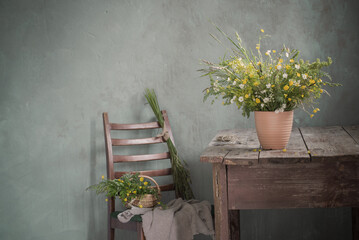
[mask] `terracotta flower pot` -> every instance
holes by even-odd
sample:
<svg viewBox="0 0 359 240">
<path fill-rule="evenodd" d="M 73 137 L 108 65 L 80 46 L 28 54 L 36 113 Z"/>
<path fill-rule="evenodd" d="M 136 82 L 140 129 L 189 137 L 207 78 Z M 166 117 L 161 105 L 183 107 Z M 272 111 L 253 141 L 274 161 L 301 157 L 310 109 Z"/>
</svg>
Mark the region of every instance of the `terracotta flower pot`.
<svg viewBox="0 0 359 240">
<path fill-rule="evenodd" d="M 265 149 L 284 149 L 288 143 L 292 129 L 293 117 L 293 111 L 289 111 L 281 112 L 277 113 L 268 111 L 254 111 L 255 118 L 255 122 L 257 134 L 262 148 Z"/>
</svg>

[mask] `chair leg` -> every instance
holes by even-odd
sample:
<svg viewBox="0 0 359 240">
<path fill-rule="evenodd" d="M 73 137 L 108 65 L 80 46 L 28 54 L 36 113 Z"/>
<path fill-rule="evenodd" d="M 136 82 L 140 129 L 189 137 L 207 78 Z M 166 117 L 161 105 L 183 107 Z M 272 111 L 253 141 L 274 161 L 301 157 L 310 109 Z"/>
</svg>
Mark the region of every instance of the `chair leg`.
<svg viewBox="0 0 359 240">
<path fill-rule="evenodd" d="M 145 240 L 144 231 L 143 233 L 142 223 L 137 223 L 137 236 L 138 240 Z"/>
<path fill-rule="evenodd" d="M 107 233 L 108 237 L 107 236 L 108 240 L 115 240 L 115 229 L 113 228 L 111 228 L 111 220 L 109 217 L 108 222 L 108 235 Z"/>
</svg>

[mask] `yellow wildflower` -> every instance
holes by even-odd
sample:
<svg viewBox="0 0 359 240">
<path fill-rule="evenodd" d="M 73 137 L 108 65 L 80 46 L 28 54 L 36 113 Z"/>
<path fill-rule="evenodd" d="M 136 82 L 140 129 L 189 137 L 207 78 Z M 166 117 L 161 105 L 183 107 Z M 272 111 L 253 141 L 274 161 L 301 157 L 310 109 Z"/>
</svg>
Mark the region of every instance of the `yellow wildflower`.
<svg viewBox="0 0 359 240">
<path fill-rule="evenodd" d="M 281 151 L 286 152 L 287 150 L 285 148 Z"/>
<path fill-rule="evenodd" d="M 261 65 L 261 62 L 259 61 L 258 60 L 257 65 Z"/>
<path fill-rule="evenodd" d="M 258 152 L 261 152 L 261 149 L 259 149 Z"/>
<path fill-rule="evenodd" d="M 225 104 L 223 100 L 222 105 L 224 105 Z"/>
<path fill-rule="evenodd" d="M 245 94 L 245 98 L 249 98 L 249 94 Z"/>
<path fill-rule="evenodd" d="M 300 77 L 301 76 L 300 73 L 297 73 L 297 76 Z"/>
<path fill-rule="evenodd" d="M 255 81 L 253 85 L 255 86 L 258 86 L 259 84 L 259 82 L 257 81 L 256 82 Z"/>
<path fill-rule="evenodd" d="M 293 85 L 293 81 L 291 79 L 289 82 L 289 86 L 292 86 Z"/>
<path fill-rule="evenodd" d="M 310 117 L 313 118 L 314 116 L 314 114 L 311 114 Z"/>
<path fill-rule="evenodd" d="M 270 86 L 272 87 L 272 88 L 276 86 L 274 84 Z"/>
<path fill-rule="evenodd" d="M 279 59 L 279 62 L 282 63 L 283 63 L 283 59 Z"/>
<path fill-rule="evenodd" d="M 293 99 L 289 98 L 288 97 L 288 101 L 291 101 Z"/>
<path fill-rule="evenodd" d="M 314 109 L 317 111 L 320 111 L 320 109 L 318 108 Z"/>
<path fill-rule="evenodd" d="M 323 93 L 323 89 L 320 89 L 320 93 Z"/>
<path fill-rule="evenodd" d="M 257 104 L 260 103 L 260 99 L 256 98 L 255 100 Z"/>
<path fill-rule="evenodd" d="M 302 93 L 301 97 L 304 98 L 304 95 Z"/>
<path fill-rule="evenodd" d="M 265 30 L 261 29 L 261 32 L 264 33 L 264 31 Z"/>
<path fill-rule="evenodd" d="M 108 202 L 108 198 L 106 198 L 105 201 Z"/>
<path fill-rule="evenodd" d="M 293 63 L 294 61 L 294 59 L 290 59 L 290 63 Z"/>
<path fill-rule="evenodd" d="M 138 192 L 135 190 L 132 192 L 135 194 Z"/>
<path fill-rule="evenodd" d="M 104 179 L 105 178 L 103 174 L 101 178 Z"/>
<path fill-rule="evenodd" d="M 143 208 L 143 204 L 142 206 L 140 203 L 139 208 Z"/>
<path fill-rule="evenodd" d="M 147 186 L 148 184 L 147 180 L 145 183 L 144 181 L 144 185 Z"/>
<path fill-rule="evenodd" d="M 307 87 L 303 85 L 301 88 L 304 89 Z"/>
<path fill-rule="evenodd" d="M 209 93 L 209 89 L 207 89 L 207 93 Z"/>
<path fill-rule="evenodd" d="M 127 193 L 127 196 L 129 196 L 129 193 Z"/>
<path fill-rule="evenodd" d="M 276 53 L 276 50 L 272 50 L 273 53 Z"/>
<path fill-rule="evenodd" d="M 315 82 L 315 80 L 310 80 L 310 84 L 314 84 Z"/>
<path fill-rule="evenodd" d="M 139 186 L 139 189 L 142 189 L 142 186 Z"/>
<path fill-rule="evenodd" d="M 256 49 L 260 50 L 258 49 L 260 49 L 260 44 L 256 44 Z"/>
<path fill-rule="evenodd" d="M 127 198 L 125 198 L 124 201 L 127 202 Z"/>
<path fill-rule="evenodd" d="M 287 94 L 284 94 L 284 97 L 287 97 Z"/>
<path fill-rule="evenodd" d="M 314 108 L 313 113 L 316 113 L 318 111 L 315 109 Z"/>
<path fill-rule="evenodd" d="M 248 80 L 249 79 L 244 79 L 243 82 L 243 84 L 246 84 Z"/>
<path fill-rule="evenodd" d="M 144 180 L 144 178 L 142 177 L 140 177 L 140 181 L 143 182 Z"/>
<path fill-rule="evenodd" d="M 308 154 L 312 153 L 308 150 L 308 152 L 307 150 Z"/>
<path fill-rule="evenodd" d="M 286 85 L 282 88 L 286 91 L 290 88 L 288 87 L 290 86 Z"/>
<path fill-rule="evenodd" d="M 292 67 L 290 65 L 286 65 L 286 69 L 288 70 Z"/>
<path fill-rule="evenodd" d="M 256 152 L 257 150 L 258 149 L 253 149 L 253 152 Z"/>
</svg>

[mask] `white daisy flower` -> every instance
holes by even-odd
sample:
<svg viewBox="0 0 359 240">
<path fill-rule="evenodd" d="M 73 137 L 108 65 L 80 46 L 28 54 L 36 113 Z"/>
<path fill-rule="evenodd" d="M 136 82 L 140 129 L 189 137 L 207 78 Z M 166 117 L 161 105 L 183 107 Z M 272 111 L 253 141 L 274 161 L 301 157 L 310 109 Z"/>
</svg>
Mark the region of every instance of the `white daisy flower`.
<svg viewBox="0 0 359 240">
<path fill-rule="evenodd" d="M 263 102 L 266 103 L 270 101 L 271 100 L 267 97 L 263 99 Z"/>
<path fill-rule="evenodd" d="M 268 88 L 268 90 L 271 86 L 271 84 L 269 82 L 267 85 L 266 83 L 266 88 Z"/>
<path fill-rule="evenodd" d="M 283 69 L 282 68 L 282 67 L 279 63 L 277 66 L 278 71 L 279 70 Z"/>
<path fill-rule="evenodd" d="M 289 57 L 289 53 L 287 51 L 286 54 L 285 54 L 288 59 Z"/>
<path fill-rule="evenodd" d="M 300 65 L 299 64 L 295 64 L 295 68 L 298 69 L 300 68 Z"/>
<path fill-rule="evenodd" d="M 239 103 L 240 102 L 244 102 L 242 101 L 244 100 L 242 96 L 238 98 Z"/>
<path fill-rule="evenodd" d="M 261 105 L 261 108 L 265 107 L 264 106 L 263 102 Z"/>
<path fill-rule="evenodd" d="M 240 84 L 239 86 L 242 90 L 244 88 L 244 84 Z"/>
<path fill-rule="evenodd" d="M 304 80 L 307 79 L 307 75 L 306 74 L 302 74 L 302 77 Z"/>
<path fill-rule="evenodd" d="M 233 86 L 236 85 L 236 81 L 233 81 Z"/>
<path fill-rule="evenodd" d="M 288 76 L 287 72 L 286 74 L 285 72 L 282 76 L 284 77 L 282 78 L 287 78 Z"/>
<path fill-rule="evenodd" d="M 227 79 L 228 83 L 230 80 L 229 76 Z"/>
</svg>

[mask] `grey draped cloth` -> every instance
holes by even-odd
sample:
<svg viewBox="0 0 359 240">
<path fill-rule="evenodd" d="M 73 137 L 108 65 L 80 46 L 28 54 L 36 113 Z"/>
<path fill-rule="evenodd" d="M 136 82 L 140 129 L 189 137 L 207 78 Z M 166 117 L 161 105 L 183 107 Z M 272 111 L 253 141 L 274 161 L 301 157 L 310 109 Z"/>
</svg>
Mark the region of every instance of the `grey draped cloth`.
<svg viewBox="0 0 359 240">
<path fill-rule="evenodd" d="M 180 198 L 173 200 L 167 204 L 167 209 L 162 210 L 162 209 L 158 207 L 153 209 L 146 208 L 142 209 L 134 207 L 118 215 L 118 219 L 122 222 L 126 222 L 130 220 L 133 215 L 142 214 L 142 221 L 143 229 L 146 239 L 147 240 L 192 240 L 194 235 L 201 234 L 214 236 L 213 220 L 211 214 L 211 204 L 207 201 L 202 201 L 194 200 L 184 201 Z"/>
</svg>

